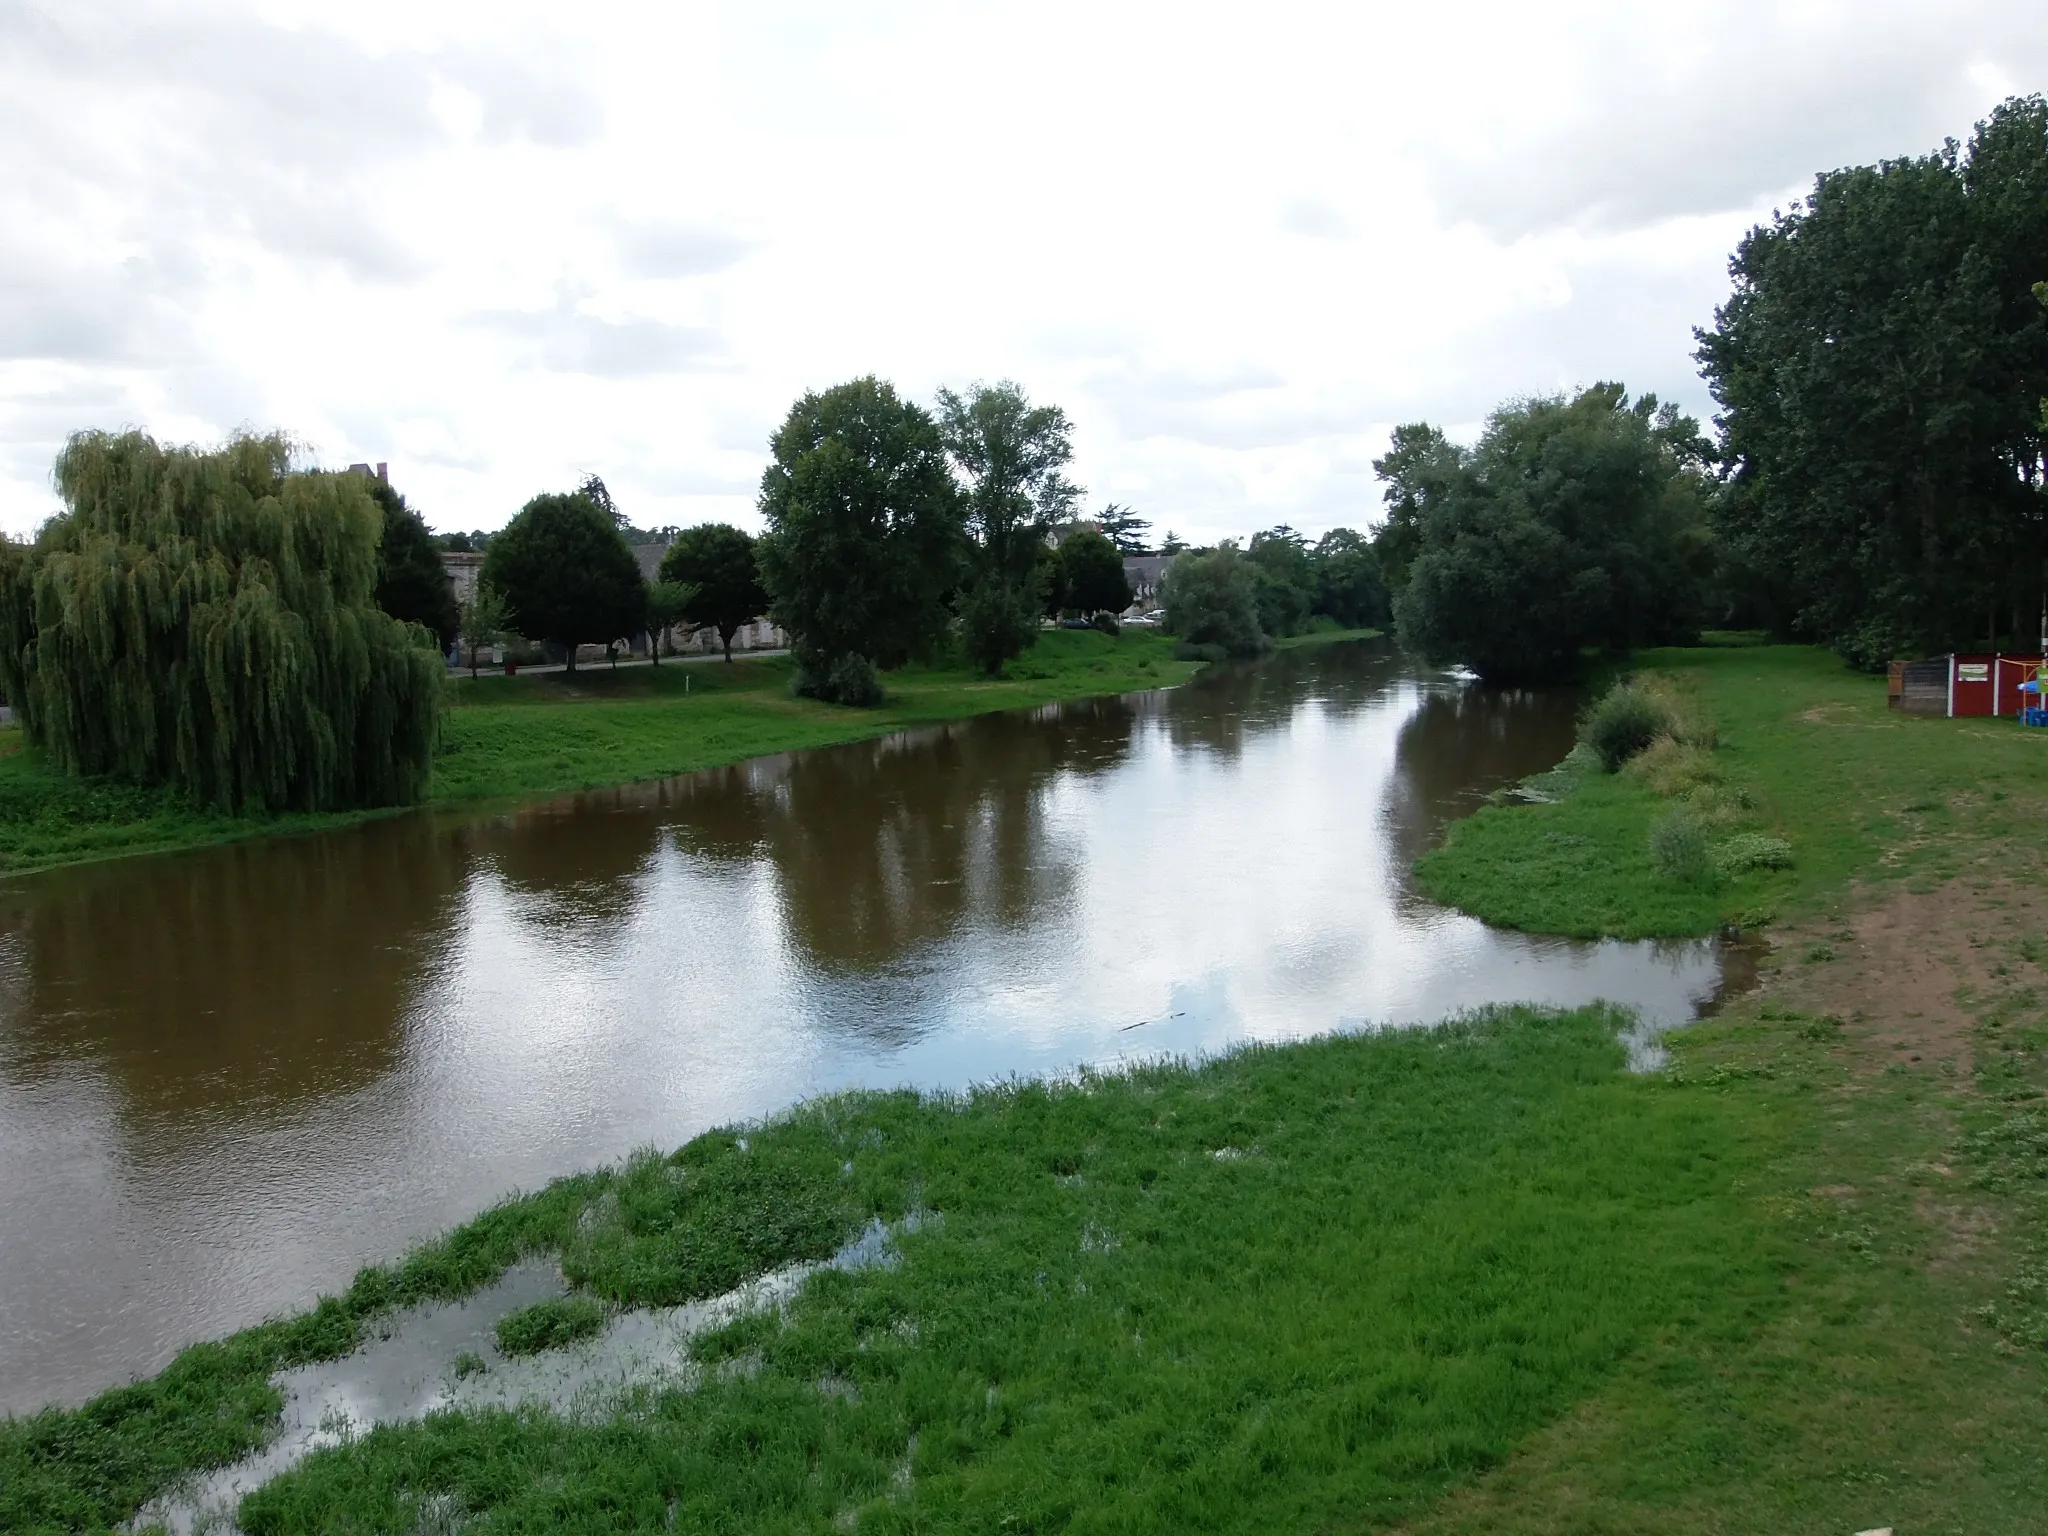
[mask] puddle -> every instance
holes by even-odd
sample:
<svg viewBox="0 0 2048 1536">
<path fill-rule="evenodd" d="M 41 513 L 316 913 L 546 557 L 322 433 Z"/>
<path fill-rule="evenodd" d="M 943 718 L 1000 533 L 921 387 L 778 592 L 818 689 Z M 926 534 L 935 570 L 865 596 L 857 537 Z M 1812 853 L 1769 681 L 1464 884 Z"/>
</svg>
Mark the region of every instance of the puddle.
<svg viewBox="0 0 2048 1536">
<path fill-rule="evenodd" d="M 691 1390 L 703 1374 L 688 1354 L 692 1337 L 744 1313 L 787 1304 L 814 1273 L 894 1267 L 901 1260 L 896 1237 L 937 1221 L 937 1213 L 913 1211 L 892 1225 L 874 1219 L 830 1258 L 777 1269 L 722 1295 L 683 1305 L 621 1312 L 589 1340 L 516 1358 L 499 1351 L 493 1331 L 498 1318 L 567 1291 L 554 1257 L 514 1265 L 497 1283 L 460 1301 L 410 1309 L 385 1320 L 374 1337 L 347 1357 L 285 1370 L 271 1378 L 285 1396 L 278 1431 L 265 1447 L 240 1461 L 204 1474 L 143 1508 L 129 1524 L 130 1531 L 163 1527 L 177 1536 L 232 1533 L 239 1499 L 317 1450 L 343 1443 L 378 1424 L 403 1423 L 443 1410 L 536 1405 L 570 1416 L 602 1416 L 628 1390 L 650 1387 Z M 458 1375 L 458 1360 L 468 1354 L 484 1360 L 486 1369 Z"/>
</svg>

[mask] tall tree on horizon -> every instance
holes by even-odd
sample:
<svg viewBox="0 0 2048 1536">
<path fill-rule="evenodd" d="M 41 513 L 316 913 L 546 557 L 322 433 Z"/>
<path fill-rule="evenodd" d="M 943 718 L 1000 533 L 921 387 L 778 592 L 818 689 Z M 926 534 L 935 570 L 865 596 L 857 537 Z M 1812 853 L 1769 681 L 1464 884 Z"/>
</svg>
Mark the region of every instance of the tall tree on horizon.
<svg viewBox="0 0 2048 1536">
<path fill-rule="evenodd" d="M 1052 527 L 1070 517 L 1081 492 L 1063 473 L 1072 456 L 1070 423 L 1059 406 L 1032 406 L 1020 385 L 1006 380 L 993 386 L 975 384 L 963 396 L 947 388 L 939 390 L 937 419 L 945 448 L 966 479 L 966 524 L 974 546 L 972 566 L 960 604 L 964 637 L 973 659 L 992 675 L 1035 642 L 1044 595 L 1039 589 L 1040 552 Z"/>
<path fill-rule="evenodd" d="M 2048 316 L 2031 295 L 2048 249 L 2048 105 L 2038 95 L 2005 101 L 1961 148 L 1952 141 L 1932 154 L 1824 173 L 1804 202 L 1748 233 L 1731 262 L 1735 291 L 1698 338 L 1701 368 L 1720 406 L 1728 487 L 1718 518 L 1721 535 L 1744 561 L 1790 596 L 1798 632 L 1833 645 L 1854 664 L 1872 668 L 1895 656 L 1949 649 L 2031 627 L 2048 573 L 2048 432 L 2039 403 L 2048 392 Z"/>
</svg>

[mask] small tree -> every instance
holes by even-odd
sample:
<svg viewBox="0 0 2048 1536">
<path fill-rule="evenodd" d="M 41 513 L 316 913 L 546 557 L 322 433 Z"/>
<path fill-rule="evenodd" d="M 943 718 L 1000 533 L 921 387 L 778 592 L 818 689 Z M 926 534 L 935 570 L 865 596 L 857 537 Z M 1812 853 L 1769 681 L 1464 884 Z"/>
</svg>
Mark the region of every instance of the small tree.
<svg viewBox="0 0 2048 1536">
<path fill-rule="evenodd" d="M 607 643 L 642 630 L 645 616 L 645 586 L 634 556 L 612 520 L 586 493 L 536 495 L 491 542 L 480 577 L 503 595 L 528 637 L 556 642 L 567 649 L 567 669 L 573 672 L 577 645 Z"/>
<path fill-rule="evenodd" d="M 1158 552 L 1161 556 L 1177 556 L 1187 551 L 1191 547 L 1176 532 L 1169 530 L 1161 541 Z"/>
<path fill-rule="evenodd" d="M 688 602 L 680 618 L 693 628 L 714 628 L 718 632 L 727 662 L 732 661 L 731 642 L 740 627 L 764 614 L 769 600 L 760 578 L 755 539 L 737 526 L 713 523 L 686 529 L 676 537 L 661 561 L 660 580 L 688 588 Z"/>
<path fill-rule="evenodd" d="M 375 596 L 379 607 L 401 621 L 418 623 L 434 634 L 444 650 L 455 641 L 458 628 L 457 604 L 434 537 L 419 514 L 409 509 L 403 496 L 382 480 L 365 478 L 366 488 L 381 510 L 382 528 L 378 551 L 378 576 Z"/>
<path fill-rule="evenodd" d="M 1100 612 L 1121 613 L 1132 602 L 1132 592 L 1123 566 L 1123 556 L 1106 536 L 1084 529 L 1065 538 L 1058 551 L 1059 601 L 1063 610 L 1087 616 Z"/>
<path fill-rule="evenodd" d="M 1165 583 L 1166 627 L 1190 645 L 1212 647 L 1232 656 L 1252 656 L 1270 645 L 1258 624 L 1255 572 L 1249 561 L 1235 549 L 1226 547 L 1181 555 L 1172 566 Z"/>
<path fill-rule="evenodd" d="M 650 659 L 657 666 L 659 662 L 661 647 L 673 627 L 683 621 L 691 606 L 696 590 L 688 584 L 671 580 L 662 580 L 649 585 L 646 606 L 650 640 Z"/>
<path fill-rule="evenodd" d="M 461 605 L 459 615 L 460 634 L 469 654 L 469 662 L 473 678 L 478 674 L 477 653 L 481 648 L 495 644 L 508 629 L 510 622 L 510 609 L 501 594 L 480 580 L 471 598 Z"/>
</svg>

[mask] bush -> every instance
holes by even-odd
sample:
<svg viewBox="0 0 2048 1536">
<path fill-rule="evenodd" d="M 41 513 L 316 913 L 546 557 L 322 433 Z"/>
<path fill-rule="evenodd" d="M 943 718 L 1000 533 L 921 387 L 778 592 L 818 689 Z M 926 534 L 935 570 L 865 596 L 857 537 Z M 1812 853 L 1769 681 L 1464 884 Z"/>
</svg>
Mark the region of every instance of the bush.
<svg viewBox="0 0 2048 1536">
<path fill-rule="evenodd" d="M 1174 647 L 1173 656 L 1175 660 L 1209 663 L 1219 662 L 1229 659 L 1230 653 L 1219 644 L 1181 642 Z"/>
<path fill-rule="evenodd" d="M 1615 686 L 1590 709 L 1581 724 L 1580 737 L 1598 753 L 1605 772 L 1617 772 L 1629 759 L 1649 748 L 1659 736 L 1671 734 L 1674 722 L 1671 712 L 1663 703 L 1641 689 L 1626 683 Z"/>
<path fill-rule="evenodd" d="M 1092 622 L 1095 629 L 1111 638 L 1120 636 L 1120 624 L 1115 613 L 1104 610 L 1096 613 Z"/>
<path fill-rule="evenodd" d="M 807 671 L 798 671 L 794 687 L 797 694 L 828 702 L 857 707 L 877 707 L 884 701 L 884 691 L 875 668 L 867 658 L 858 654 L 848 653 L 837 658 L 822 677 Z"/>
<path fill-rule="evenodd" d="M 1715 870 L 1710 857 L 1705 828 L 1699 819 L 1688 810 L 1677 810 L 1662 820 L 1651 830 L 1650 847 L 1653 866 L 1660 875 L 1685 884 L 1703 883 Z"/>
<path fill-rule="evenodd" d="M 1645 783 L 1658 795 L 1667 798 L 1683 795 L 1690 799 L 1698 791 L 1718 784 L 1720 776 L 1712 754 L 1697 747 L 1683 744 L 1678 737 L 1660 734 L 1647 748 L 1633 755 L 1623 766 L 1624 771 Z"/>
<path fill-rule="evenodd" d="M 1788 841 L 1762 834 L 1752 832 L 1737 835 L 1722 843 L 1714 852 L 1713 863 L 1722 874 L 1731 876 L 1752 870 L 1783 870 L 1793 866 L 1793 850 Z"/>
</svg>

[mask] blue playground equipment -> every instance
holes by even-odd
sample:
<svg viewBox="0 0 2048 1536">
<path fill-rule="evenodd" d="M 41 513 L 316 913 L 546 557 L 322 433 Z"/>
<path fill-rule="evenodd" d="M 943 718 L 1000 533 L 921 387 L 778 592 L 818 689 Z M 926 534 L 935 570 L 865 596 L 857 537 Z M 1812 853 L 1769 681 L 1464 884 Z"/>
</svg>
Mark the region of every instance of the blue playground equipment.
<svg viewBox="0 0 2048 1536">
<path fill-rule="evenodd" d="M 2042 697 L 2044 691 L 2042 678 L 2038 676 L 2034 679 L 2021 684 L 2019 690 L 2022 694 L 2031 696 L 2031 702 L 2024 703 L 2018 713 L 2019 723 L 2024 726 L 2035 727 L 2048 727 L 2048 701 Z M 2043 671 L 2048 673 L 2048 666 L 2044 666 Z"/>
</svg>

